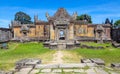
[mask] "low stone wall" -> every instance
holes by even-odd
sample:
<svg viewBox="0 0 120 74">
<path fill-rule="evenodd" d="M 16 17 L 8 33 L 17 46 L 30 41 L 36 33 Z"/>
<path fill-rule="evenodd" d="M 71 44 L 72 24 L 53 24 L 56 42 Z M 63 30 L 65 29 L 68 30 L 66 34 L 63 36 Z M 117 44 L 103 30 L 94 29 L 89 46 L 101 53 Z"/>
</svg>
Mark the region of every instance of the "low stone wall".
<svg viewBox="0 0 120 74">
<path fill-rule="evenodd" d="M 92 46 L 84 45 L 80 45 L 81 48 L 93 49 L 104 49 L 104 47 L 100 46 L 95 47 L 97 46 Z"/>
</svg>

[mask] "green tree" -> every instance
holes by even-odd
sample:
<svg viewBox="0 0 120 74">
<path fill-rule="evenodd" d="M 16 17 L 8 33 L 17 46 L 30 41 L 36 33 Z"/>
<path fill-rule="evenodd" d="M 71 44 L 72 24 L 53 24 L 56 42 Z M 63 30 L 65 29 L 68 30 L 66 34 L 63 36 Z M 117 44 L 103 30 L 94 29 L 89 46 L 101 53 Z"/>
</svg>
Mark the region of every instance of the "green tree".
<svg viewBox="0 0 120 74">
<path fill-rule="evenodd" d="M 92 23 L 92 20 L 90 15 L 86 14 L 81 14 L 83 15 L 77 16 L 77 20 L 87 20 L 89 22 L 87 23 Z"/>
<path fill-rule="evenodd" d="M 31 24 L 32 23 L 31 18 L 28 14 L 25 13 L 20 11 L 21 12 L 17 12 L 15 15 L 14 21 L 15 20 L 16 21 L 20 21 L 22 25 L 23 24 Z"/>
<path fill-rule="evenodd" d="M 116 20 L 118 21 L 115 21 L 114 25 L 115 27 L 120 26 L 120 20 Z"/>
</svg>

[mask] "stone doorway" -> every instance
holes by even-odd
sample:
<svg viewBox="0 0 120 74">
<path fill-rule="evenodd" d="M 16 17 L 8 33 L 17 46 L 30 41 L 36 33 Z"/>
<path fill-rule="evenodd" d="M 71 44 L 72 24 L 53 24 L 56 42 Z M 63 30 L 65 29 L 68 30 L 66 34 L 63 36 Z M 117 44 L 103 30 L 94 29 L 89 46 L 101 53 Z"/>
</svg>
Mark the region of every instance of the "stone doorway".
<svg viewBox="0 0 120 74">
<path fill-rule="evenodd" d="M 67 27 L 65 26 L 59 26 L 58 28 L 57 26 L 55 33 L 56 31 L 56 41 L 59 43 L 65 43 L 67 40 Z"/>
<path fill-rule="evenodd" d="M 66 38 L 65 34 L 65 30 L 60 30 L 59 33 L 59 40 L 65 40 Z"/>
</svg>

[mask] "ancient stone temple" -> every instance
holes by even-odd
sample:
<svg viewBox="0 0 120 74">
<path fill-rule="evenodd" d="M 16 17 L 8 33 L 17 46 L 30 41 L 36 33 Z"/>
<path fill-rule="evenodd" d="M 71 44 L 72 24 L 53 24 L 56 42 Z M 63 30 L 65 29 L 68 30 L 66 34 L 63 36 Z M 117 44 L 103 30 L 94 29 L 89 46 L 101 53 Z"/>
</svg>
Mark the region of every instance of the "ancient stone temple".
<svg viewBox="0 0 120 74">
<path fill-rule="evenodd" d="M 12 29 L 14 33 L 14 39 L 26 39 L 26 38 L 30 40 L 44 41 L 45 42 L 45 46 L 49 46 L 51 48 L 58 48 L 62 49 L 71 48 L 78 45 L 80 41 L 92 41 L 101 42 L 110 41 L 111 39 L 111 26 L 108 22 L 108 24 L 91 24 L 86 20 L 76 20 L 77 16 L 77 13 L 73 13 L 73 15 L 71 15 L 63 8 L 59 8 L 56 13 L 52 16 L 51 16 L 47 13 L 46 12 L 46 17 L 48 21 L 47 22 L 45 21 L 38 20 L 38 16 L 35 16 L 34 19 L 34 24 L 21 24 L 20 22 L 16 21 L 12 21 Z"/>
</svg>

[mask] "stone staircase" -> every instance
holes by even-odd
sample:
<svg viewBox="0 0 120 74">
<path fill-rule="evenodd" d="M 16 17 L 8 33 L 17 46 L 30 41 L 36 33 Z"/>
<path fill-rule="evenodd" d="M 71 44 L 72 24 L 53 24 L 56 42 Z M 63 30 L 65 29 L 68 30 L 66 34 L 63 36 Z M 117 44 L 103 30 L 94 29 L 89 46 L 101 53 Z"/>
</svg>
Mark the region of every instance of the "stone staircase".
<svg viewBox="0 0 120 74">
<path fill-rule="evenodd" d="M 58 49 L 62 50 L 60 49 L 66 49 L 66 43 L 58 43 L 57 47 L 58 45 Z"/>
<path fill-rule="evenodd" d="M 31 70 L 31 68 L 24 68 L 20 70 L 21 71 L 14 73 L 17 74 L 37 74 L 35 73 L 40 74 L 120 74 L 120 71 L 119 73 L 115 71 L 114 71 L 111 69 L 107 68 L 107 71 L 106 69 L 105 71 L 106 67 L 102 66 L 99 66 L 94 63 L 72 63 L 70 64 L 44 64 L 36 65 L 34 69 Z"/>
</svg>

